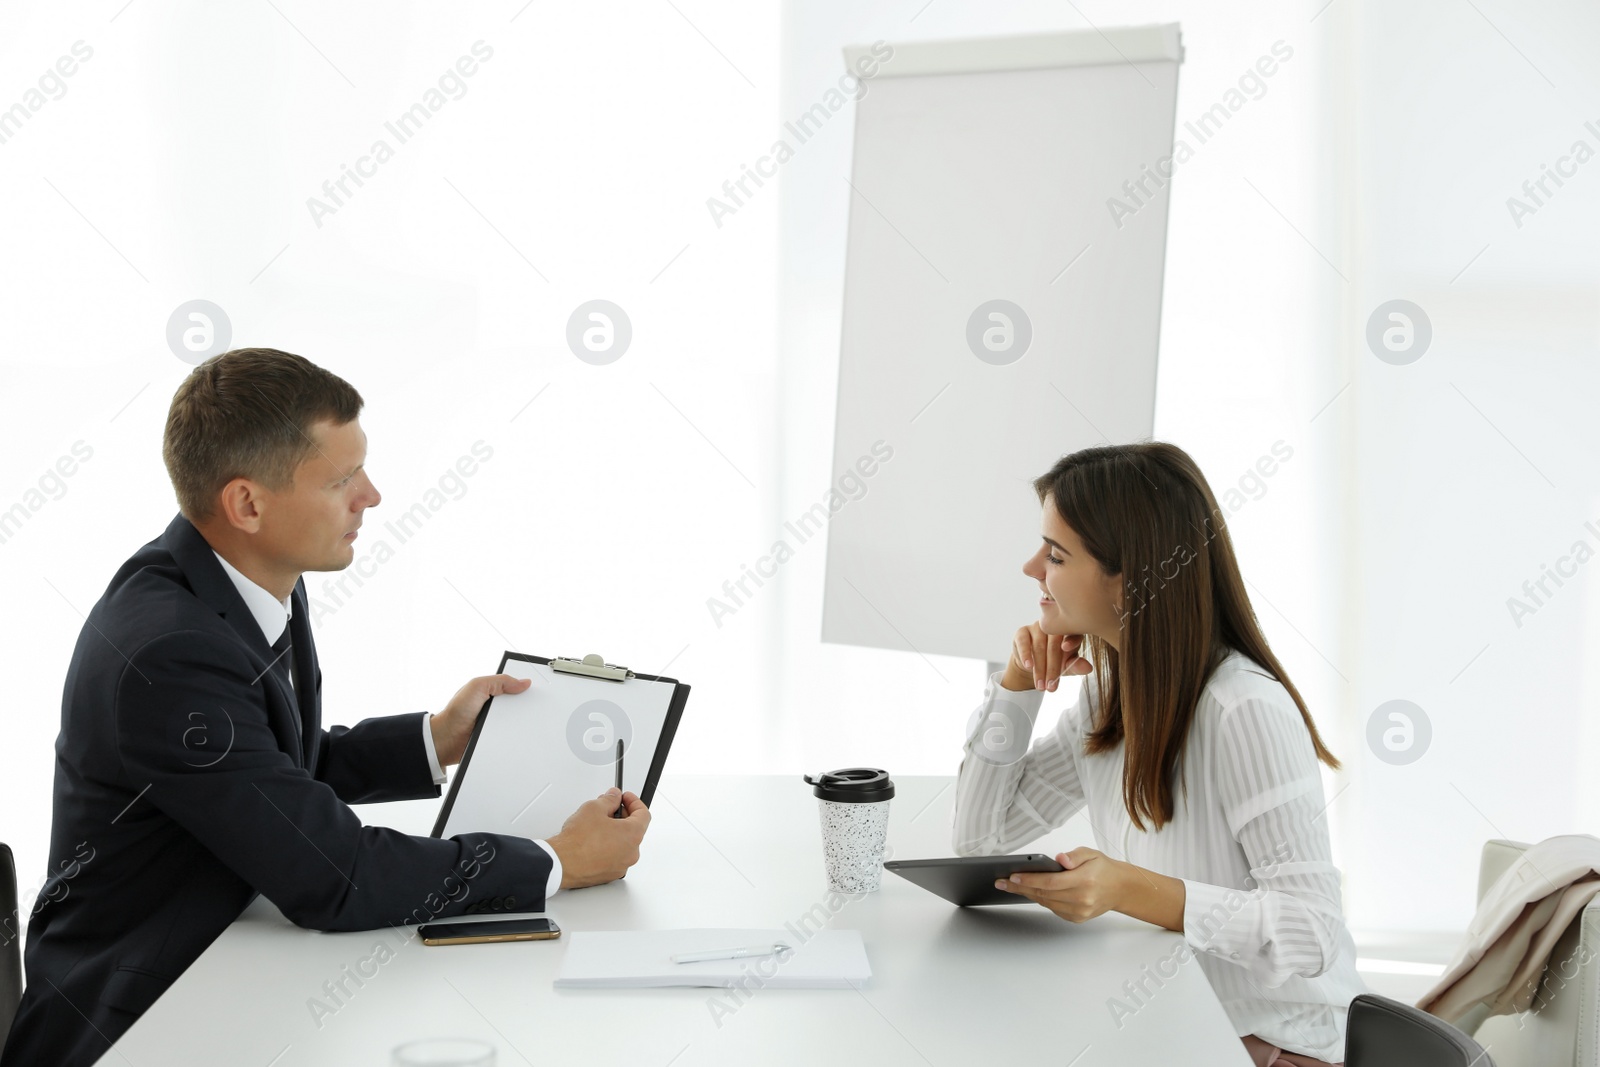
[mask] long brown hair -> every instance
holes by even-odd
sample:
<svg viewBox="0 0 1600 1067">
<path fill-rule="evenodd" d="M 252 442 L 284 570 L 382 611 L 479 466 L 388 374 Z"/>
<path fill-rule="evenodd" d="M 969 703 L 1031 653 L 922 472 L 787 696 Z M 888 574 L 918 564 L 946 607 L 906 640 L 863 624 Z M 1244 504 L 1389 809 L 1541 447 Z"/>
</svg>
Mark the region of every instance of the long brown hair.
<svg viewBox="0 0 1600 1067">
<path fill-rule="evenodd" d="M 1224 519 L 1204 476 L 1189 455 L 1172 443 L 1143 442 L 1090 448 L 1065 456 L 1033 483 L 1042 505 L 1047 497 L 1107 575 L 1123 575 L 1123 602 L 1120 612 L 1120 649 L 1089 634 L 1084 641 L 1099 693 L 1098 710 L 1085 747 L 1089 754 L 1104 753 L 1125 742 L 1124 801 L 1133 823 L 1144 831 L 1143 815 L 1159 830 L 1174 814 L 1173 781 L 1181 774 L 1185 745 L 1199 698 L 1210 675 L 1232 649 L 1241 652 L 1271 673 L 1283 685 L 1301 712 L 1318 758 L 1335 770 L 1341 765 L 1323 743 L 1305 703 L 1267 644 L 1249 601 Z"/>
</svg>

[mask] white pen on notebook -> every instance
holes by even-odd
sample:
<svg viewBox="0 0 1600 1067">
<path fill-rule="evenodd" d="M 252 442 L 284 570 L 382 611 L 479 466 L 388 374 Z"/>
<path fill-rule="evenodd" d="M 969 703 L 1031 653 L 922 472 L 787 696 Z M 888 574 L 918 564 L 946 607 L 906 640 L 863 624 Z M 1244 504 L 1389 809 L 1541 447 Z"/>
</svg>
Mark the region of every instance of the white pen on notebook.
<svg viewBox="0 0 1600 1067">
<path fill-rule="evenodd" d="M 712 960 L 733 959 L 772 955 L 779 955 L 790 950 L 788 945 L 780 942 L 700 952 L 675 954 L 670 957 L 674 963 L 686 963 Z"/>
</svg>

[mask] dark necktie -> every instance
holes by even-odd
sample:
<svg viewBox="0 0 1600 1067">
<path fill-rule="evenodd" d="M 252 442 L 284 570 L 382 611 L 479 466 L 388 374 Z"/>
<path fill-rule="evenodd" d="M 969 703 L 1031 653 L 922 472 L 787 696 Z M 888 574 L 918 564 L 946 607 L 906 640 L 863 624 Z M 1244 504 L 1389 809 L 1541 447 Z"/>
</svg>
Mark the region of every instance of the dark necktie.
<svg viewBox="0 0 1600 1067">
<path fill-rule="evenodd" d="M 275 672 L 293 692 L 292 675 L 292 644 L 290 638 L 290 627 L 286 621 L 284 628 L 277 640 L 272 643 L 271 647 L 273 658 L 270 669 Z"/>
<path fill-rule="evenodd" d="M 289 688 L 291 694 L 293 713 L 297 738 L 302 735 L 299 695 L 293 684 L 293 674 L 292 663 L 294 655 L 290 638 L 291 627 L 286 621 L 284 628 L 277 640 L 272 643 L 271 647 L 274 658 L 270 668 Z"/>
</svg>

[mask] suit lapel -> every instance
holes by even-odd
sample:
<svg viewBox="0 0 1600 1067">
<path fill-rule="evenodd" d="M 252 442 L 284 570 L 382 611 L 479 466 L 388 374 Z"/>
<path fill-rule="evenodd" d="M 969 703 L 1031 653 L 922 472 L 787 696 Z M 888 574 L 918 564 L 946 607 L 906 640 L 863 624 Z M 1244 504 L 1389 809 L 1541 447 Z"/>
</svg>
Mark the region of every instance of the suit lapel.
<svg viewBox="0 0 1600 1067">
<path fill-rule="evenodd" d="M 304 716 L 289 688 L 270 667 L 274 655 L 258 624 L 201 533 L 180 513 L 174 518 L 160 540 L 184 574 L 195 596 L 224 619 L 246 650 L 257 676 L 255 683 L 263 687 L 281 749 L 303 767 L 309 767 Z M 291 626 L 296 619 L 306 628 L 304 649 L 295 630 L 290 630 L 295 649 L 291 654 L 297 661 L 302 655 L 311 657 L 312 669 L 308 675 L 314 691 L 314 656 L 304 612 L 305 597 L 300 584 Z"/>
</svg>

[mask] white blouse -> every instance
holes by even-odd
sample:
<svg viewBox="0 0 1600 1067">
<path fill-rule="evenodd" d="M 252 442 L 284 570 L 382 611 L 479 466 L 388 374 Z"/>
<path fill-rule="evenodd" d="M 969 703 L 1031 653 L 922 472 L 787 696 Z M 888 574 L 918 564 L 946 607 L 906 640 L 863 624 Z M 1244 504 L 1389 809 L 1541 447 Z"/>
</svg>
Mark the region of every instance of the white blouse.
<svg viewBox="0 0 1600 1067">
<path fill-rule="evenodd" d="M 953 847 L 959 856 L 1011 853 L 1087 808 L 1098 852 L 1184 881 L 1183 934 L 1239 1035 L 1254 1034 L 1288 1051 L 1335 1062 L 1343 1060 L 1346 1013 L 1351 998 L 1368 990 L 1355 969 L 1355 946 L 1342 917 L 1340 872 L 1333 866 L 1320 774 L 1310 735 L 1287 689 L 1247 656 L 1232 651 L 1218 667 L 1200 696 L 1182 760 L 1186 787 L 1174 784 L 1174 818 L 1158 831 L 1137 832 L 1122 800 L 1124 745 L 1092 757 L 1083 750 L 1098 692 L 1089 675 L 1077 704 L 1063 712 L 1053 732 L 1029 743 L 1044 692 L 1006 690 L 995 672 L 968 727 L 952 818 Z M 1146 981 L 1113 991 L 1106 1008 L 1119 1019 L 1136 1011 L 1155 989 Z"/>
</svg>

